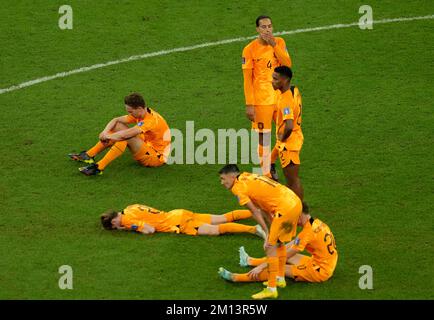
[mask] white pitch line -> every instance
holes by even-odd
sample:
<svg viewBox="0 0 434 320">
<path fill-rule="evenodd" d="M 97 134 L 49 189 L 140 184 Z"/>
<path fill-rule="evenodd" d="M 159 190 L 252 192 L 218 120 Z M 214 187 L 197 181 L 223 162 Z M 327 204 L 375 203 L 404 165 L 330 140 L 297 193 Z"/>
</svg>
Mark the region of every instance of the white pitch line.
<svg viewBox="0 0 434 320">
<path fill-rule="evenodd" d="M 144 54 L 131 56 L 127 58 L 107 62 L 93 65 L 51 75 L 28 81 L 6 88 L 0 89 L 0 94 L 2 94 L 49 81 L 54 79 L 66 77 L 71 75 L 105 67 L 132 61 L 145 59 L 157 56 L 167 55 L 172 53 L 196 50 L 202 48 L 216 46 L 236 42 L 240 42 L 253 39 L 257 37 L 257 35 L 253 36 L 229 39 L 213 42 L 209 42 L 191 46 L 158 51 Z M 360 22 L 353 22 L 355 23 L 343 24 L 337 24 L 325 26 L 277 32 L 275 35 L 286 35 L 311 32 L 335 29 L 347 28 L 351 27 L 358 26 Z M 374 20 L 372 24 L 383 24 L 397 22 L 434 19 L 434 15 L 426 15 L 428 16 L 404 17 L 390 19 Z"/>
</svg>

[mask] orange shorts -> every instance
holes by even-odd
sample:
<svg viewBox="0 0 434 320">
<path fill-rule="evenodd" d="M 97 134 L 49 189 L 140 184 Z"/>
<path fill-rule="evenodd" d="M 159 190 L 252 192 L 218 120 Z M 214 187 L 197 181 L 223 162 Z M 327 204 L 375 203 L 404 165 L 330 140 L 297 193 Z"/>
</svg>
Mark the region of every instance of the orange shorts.
<svg viewBox="0 0 434 320">
<path fill-rule="evenodd" d="M 288 166 L 291 162 L 297 165 L 300 165 L 300 155 L 299 157 L 300 151 L 297 151 L 289 150 L 286 148 L 285 148 L 281 151 L 279 151 L 279 157 L 282 169 Z"/>
<path fill-rule="evenodd" d="M 274 105 L 267 105 L 263 106 L 254 106 L 254 120 L 252 123 L 252 129 L 253 129 L 258 132 L 270 132 L 272 128 L 272 121 L 275 121 L 276 117 L 276 106 Z"/>
<path fill-rule="evenodd" d="M 302 258 L 299 264 L 291 266 L 291 270 L 295 281 L 316 282 L 322 282 L 328 280 L 333 274 L 334 269 L 330 271 L 322 268 L 314 262 L 312 257 L 307 256 Z"/>
<path fill-rule="evenodd" d="M 180 227 L 180 233 L 186 234 L 189 235 L 197 235 L 198 231 L 198 228 L 204 224 L 211 224 L 211 215 L 209 214 L 196 214 L 192 212 L 187 210 L 183 210 L 183 214 Z"/>
<path fill-rule="evenodd" d="M 134 159 L 140 163 L 141 165 L 149 167 L 157 167 L 161 166 L 166 163 L 163 154 L 153 147 L 151 143 L 147 142 L 144 142 L 140 150 L 134 155 Z"/>
<path fill-rule="evenodd" d="M 293 207 L 288 209 L 286 208 L 282 210 L 276 212 L 272 221 L 267 242 L 271 245 L 276 245 L 278 241 L 282 243 L 290 242 L 294 238 L 296 234 L 298 220 L 302 210 L 302 205 L 301 200 L 296 202 L 296 205 Z"/>
</svg>

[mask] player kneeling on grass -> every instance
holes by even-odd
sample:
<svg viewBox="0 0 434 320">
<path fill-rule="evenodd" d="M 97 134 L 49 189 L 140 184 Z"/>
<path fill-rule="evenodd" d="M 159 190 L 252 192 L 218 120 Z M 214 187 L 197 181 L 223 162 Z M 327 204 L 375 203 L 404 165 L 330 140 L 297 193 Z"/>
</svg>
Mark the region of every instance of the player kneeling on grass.
<svg viewBox="0 0 434 320">
<path fill-rule="evenodd" d="M 170 148 L 171 135 L 169 127 L 163 117 L 154 110 L 146 106 L 144 99 L 139 93 L 133 93 L 125 97 L 124 101 L 126 110 L 128 115 L 118 117 L 111 120 L 100 134 L 98 143 L 89 150 L 78 153 L 74 153 L 67 155 L 74 160 L 84 162 L 90 165 L 78 169 L 85 175 L 100 175 L 108 164 L 124 153 L 127 145 L 133 155 L 134 159 L 144 166 L 151 167 L 157 167 L 166 163 Z M 101 152 L 110 147 L 110 149 L 100 161 L 95 164 L 94 157 Z M 128 125 L 134 123 L 137 124 L 129 129 Z"/>
<path fill-rule="evenodd" d="M 146 234 L 151 234 L 156 232 L 179 233 L 190 235 L 217 235 L 229 233 L 248 233 L 257 235 L 264 239 L 266 234 L 259 225 L 253 226 L 245 225 L 231 222 L 238 220 L 250 218 L 251 214 L 249 210 L 235 210 L 222 215 L 202 214 L 196 213 L 183 209 L 177 209 L 167 212 L 158 210 L 145 205 L 137 204 L 129 206 L 120 212 L 113 211 L 109 211 L 101 215 L 101 222 L 104 228 L 108 230 L 112 230 L 116 229 L 123 230 L 130 230 Z"/>
<path fill-rule="evenodd" d="M 322 282 L 327 280 L 332 276 L 336 266 L 338 258 L 338 253 L 336 249 L 335 239 L 329 227 L 323 222 L 310 216 L 307 204 L 303 203 L 303 212 L 298 221 L 298 225 L 304 227 L 295 240 L 286 245 L 287 251 L 287 259 L 285 269 L 285 276 L 294 279 L 295 281 L 318 282 Z M 218 272 L 220 276 L 226 280 L 236 282 L 242 282 L 267 281 L 267 267 L 266 258 L 255 258 L 249 257 L 243 247 L 240 247 L 240 266 L 256 266 L 250 272 L 242 274 L 232 273 L 221 267 Z M 305 248 L 312 256 L 300 254 Z"/>
</svg>

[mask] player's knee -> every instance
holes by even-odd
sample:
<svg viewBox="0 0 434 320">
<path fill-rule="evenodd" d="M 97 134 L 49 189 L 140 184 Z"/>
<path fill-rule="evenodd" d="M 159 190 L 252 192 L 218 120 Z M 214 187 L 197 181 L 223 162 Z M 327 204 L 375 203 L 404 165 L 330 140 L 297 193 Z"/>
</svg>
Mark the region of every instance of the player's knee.
<svg viewBox="0 0 434 320">
<path fill-rule="evenodd" d="M 213 225 L 206 224 L 202 225 L 198 228 L 198 235 L 219 235 L 219 229 L 217 225 Z"/>
</svg>

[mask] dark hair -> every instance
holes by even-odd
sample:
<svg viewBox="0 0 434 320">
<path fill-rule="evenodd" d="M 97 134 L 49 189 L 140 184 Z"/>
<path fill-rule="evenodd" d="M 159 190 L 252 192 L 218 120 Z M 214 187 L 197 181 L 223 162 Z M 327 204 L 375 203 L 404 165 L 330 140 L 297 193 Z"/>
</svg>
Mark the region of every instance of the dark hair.
<svg viewBox="0 0 434 320">
<path fill-rule="evenodd" d="M 118 214 L 119 213 L 113 210 L 109 210 L 101 215 L 100 217 L 102 225 L 106 230 L 112 230 L 114 229 L 111 222 L 112 222 L 113 219 L 117 217 Z"/>
<path fill-rule="evenodd" d="M 135 109 L 139 107 L 143 107 L 143 109 L 146 105 L 144 100 L 141 94 L 135 92 L 128 95 L 124 98 L 124 103 L 129 106 Z"/>
<path fill-rule="evenodd" d="M 279 66 L 274 69 L 274 72 L 278 73 L 280 75 L 285 77 L 289 80 L 293 79 L 292 78 L 292 71 L 289 67 L 285 66 Z"/>
<path fill-rule="evenodd" d="M 303 201 L 302 204 L 302 213 L 307 214 L 309 214 L 309 207 L 307 203 Z"/>
<path fill-rule="evenodd" d="M 270 19 L 271 22 L 271 17 L 270 17 L 266 15 L 261 15 L 257 17 L 256 20 L 256 27 L 259 27 L 260 20 L 265 19 Z"/>
<path fill-rule="evenodd" d="M 229 164 L 223 167 L 223 168 L 219 170 L 219 174 L 238 173 L 236 174 L 240 173 L 239 169 L 236 164 Z"/>
</svg>

